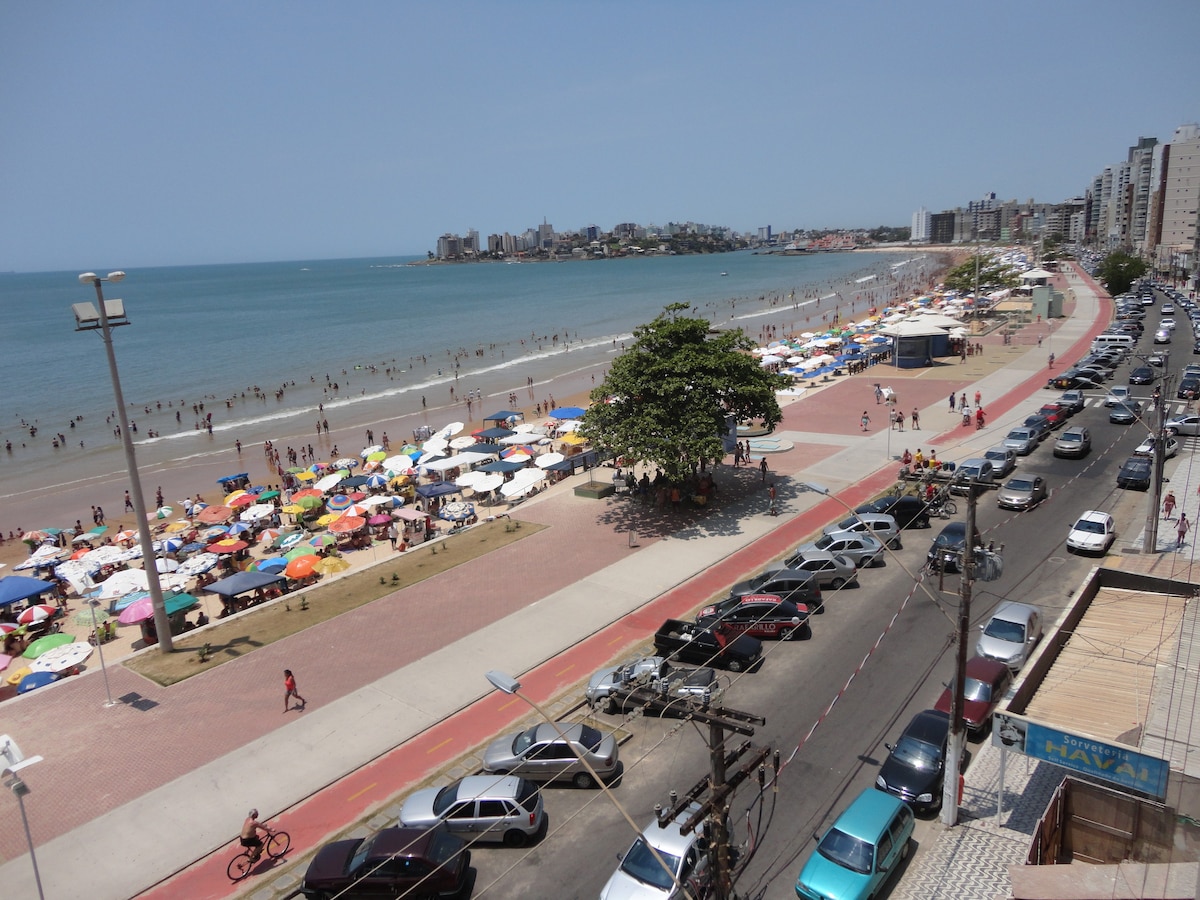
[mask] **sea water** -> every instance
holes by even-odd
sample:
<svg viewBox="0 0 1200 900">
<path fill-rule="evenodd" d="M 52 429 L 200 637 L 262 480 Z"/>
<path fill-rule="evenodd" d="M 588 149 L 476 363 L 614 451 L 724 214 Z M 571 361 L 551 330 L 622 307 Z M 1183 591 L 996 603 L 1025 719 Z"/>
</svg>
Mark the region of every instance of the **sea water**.
<svg viewBox="0 0 1200 900">
<path fill-rule="evenodd" d="M 938 261 L 917 251 L 780 256 L 748 253 L 580 261 L 422 265 L 412 258 L 331 260 L 143 269 L 104 287 L 105 299 L 122 298 L 129 323 L 111 333 L 140 463 L 190 459 L 268 440 L 315 442 L 317 420 L 327 419 L 332 430 L 419 410 L 445 408 L 475 389 L 483 396 L 474 417 L 507 407 L 508 392 L 518 391 L 523 408 L 545 399 L 553 377 L 603 363 L 630 341 L 633 328 L 654 319 L 668 304 L 685 303 L 720 327 L 741 326 L 754 337 L 765 320 L 802 330 L 815 310 L 814 298 L 827 296 L 825 310 L 856 297 L 879 303 L 928 277 Z M 0 331 L 8 376 L 0 411 L 0 499 L 27 495 L 41 486 L 117 472 L 123 467 L 112 386 L 100 332 L 75 332 L 71 304 L 95 300 L 95 292 L 72 272 L 0 275 Z"/>
</svg>

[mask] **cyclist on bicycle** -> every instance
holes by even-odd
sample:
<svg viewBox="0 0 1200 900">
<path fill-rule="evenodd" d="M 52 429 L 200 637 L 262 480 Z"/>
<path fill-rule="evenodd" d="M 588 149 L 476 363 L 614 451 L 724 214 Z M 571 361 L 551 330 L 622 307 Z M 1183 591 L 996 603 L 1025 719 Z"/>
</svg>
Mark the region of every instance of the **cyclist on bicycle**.
<svg viewBox="0 0 1200 900">
<path fill-rule="evenodd" d="M 258 809 L 251 809 L 243 823 L 240 835 L 241 845 L 249 850 L 252 861 L 256 861 L 261 855 L 264 847 L 262 838 L 258 837 L 259 832 L 268 837 L 273 833 L 269 828 L 257 821 L 259 814 Z"/>
</svg>

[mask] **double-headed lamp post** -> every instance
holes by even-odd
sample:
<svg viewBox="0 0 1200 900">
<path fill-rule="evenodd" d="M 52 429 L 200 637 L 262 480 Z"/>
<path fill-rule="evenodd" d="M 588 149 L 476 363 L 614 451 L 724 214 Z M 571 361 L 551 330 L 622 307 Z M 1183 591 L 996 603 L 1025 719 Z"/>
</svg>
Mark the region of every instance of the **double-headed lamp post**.
<svg viewBox="0 0 1200 900">
<path fill-rule="evenodd" d="M 560 739 L 564 741 L 572 750 L 581 764 L 623 817 L 635 835 L 640 836 L 641 830 L 624 807 L 612 793 L 608 785 L 598 774 L 589 762 L 566 737 L 559 724 L 538 704 L 528 696 L 520 692 L 520 682 L 503 672 L 491 669 L 485 676 L 492 685 L 503 693 L 515 696 L 533 709 L 544 721 L 552 726 Z M 679 881 L 677 876 L 656 848 L 647 843 L 647 847 L 659 864 L 670 878 L 680 896 L 687 897 L 692 896 Z"/>
<path fill-rule="evenodd" d="M 98 310 L 90 303 L 73 304 L 78 331 L 99 331 L 105 346 L 114 394 L 129 478 L 131 498 L 138 521 L 139 542 L 154 614 L 154 624 L 160 649 L 165 653 L 173 650 L 172 638 L 154 554 L 150 525 L 144 498 L 112 341 L 111 327 L 127 324 L 122 300 L 105 301 L 102 290 L 102 282 L 117 283 L 125 278 L 124 271 L 116 271 L 103 278 L 89 271 L 78 276 L 80 283 L 94 286 L 98 303 Z M 110 310 L 116 319 L 115 323 L 109 317 Z"/>
</svg>

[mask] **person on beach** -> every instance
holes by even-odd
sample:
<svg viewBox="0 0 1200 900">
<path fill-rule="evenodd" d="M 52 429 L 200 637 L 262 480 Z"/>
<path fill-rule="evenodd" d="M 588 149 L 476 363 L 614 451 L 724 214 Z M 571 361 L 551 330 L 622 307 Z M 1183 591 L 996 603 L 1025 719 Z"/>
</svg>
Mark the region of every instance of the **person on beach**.
<svg viewBox="0 0 1200 900">
<path fill-rule="evenodd" d="M 126 489 L 124 496 L 124 510 L 127 512 L 133 511 L 134 507 L 131 499 L 130 492 Z"/>
<path fill-rule="evenodd" d="M 976 390 L 974 394 L 974 404 L 977 408 L 981 406 L 981 399 L 982 395 L 980 390 Z"/>
<path fill-rule="evenodd" d="M 911 426 L 912 430 L 920 430 L 919 421 L 919 411 L 915 406 L 911 415 Z"/>
<path fill-rule="evenodd" d="M 1177 550 L 1182 548 L 1184 545 L 1185 538 L 1190 528 L 1190 523 L 1185 513 L 1181 512 L 1177 525 Z"/>
<path fill-rule="evenodd" d="M 953 413 L 955 411 L 956 403 L 956 394 L 952 391 L 949 396 L 949 411 Z"/>
<path fill-rule="evenodd" d="M 765 484 L 768 471 L 768 464 L 765 456 L 760 459 L 760 470 L 762 480 Z"/>
<path fill-rule="evenodd" d="M 867 411 L 864 410 L 860 418 L 861 431 L 865 432 L 868 431 L 868 427 L 870 423 L 870 418 Z"/>
<path fill-rule="evenodd" d="M 1172 490 L 1168 492 L 1163 502 L 1163 518 L 1169 520 L 1171 519 L 1174 510 L 1176 506 L 1176 498 Z"/>
<path fill-rule="evenodd" d="M 285 714 L 291 707 L 291 698 L 294 697 L 300 702 L 299 710 L 303 710 L 306 705 L 306 701 L 298 692 L 296 681 L 292 672 L 289 668 L 284 670 L 285 680 Z"/>
</svg>

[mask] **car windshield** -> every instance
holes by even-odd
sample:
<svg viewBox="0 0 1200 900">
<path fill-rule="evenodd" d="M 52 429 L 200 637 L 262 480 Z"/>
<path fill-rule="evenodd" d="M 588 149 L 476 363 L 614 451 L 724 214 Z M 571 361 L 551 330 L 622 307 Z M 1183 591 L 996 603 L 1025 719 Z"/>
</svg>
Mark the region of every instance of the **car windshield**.
<svg viewBox="0 0 1200 900">
<path fill-rule="evenodd" d="M 457 799 L 458 795 L 458 784 L 454 783 L 443 788 L 437 793 L 433 803 L 433 810 L 436 815 L 442 816 Z"/>
<path fill-rule="evenodd" d="M 956 546 L 964 542 L 965 528 L 962 529 L 952 528 L 944 531 L 938 535 L 934 542 L 936 546 L 943 547 L 947 547 Z"/>
<path fill-rule="evenodd" d="M 813 544 L 814 548 L 821 550 L 826 550 L 833 544 L 834 540 L 830 535 L 824 535 Z"/>
<path fill-rule="evenodd" d="M 1007 642 L 1021 644 L 1024 640 L 1024 627 L 1021 623 L 1001 619 L 993 618 L 988 624 L 984 631 L 986 636 Z"/>
<path fill-rule="evenodd" d="M 1013 478 L 1007 484 L 1005 489 L 1017 491 L 1031 491 L 1034 486 L 1033 480 L 1027 479 Z"/>
<path fill-rule="evenodd" d="M 830 829 L 818 846 L 818 852 L 826 859 L 860 874 L 869 874 L 873 867 L 873 847 L 870 843 L 841 831 L 835 827 Z"/>
<path fill-rule="evenodd" d="M 671 889 L 674 883 L 672 877 L 665 871 L 644 837 L 639 837 L 625 856 L 620 869 L 639 881 L 651 885 L 665 891 Z M 680 858 L 659 850 L 658 855 L 675 874 L 679 872 Z"/>
<path fill-rule="evenodd" d="M 908 767 L 920 770 L 933 770 L 940 764 L 941 753 L 938 747 L 916 739 L 910 736 L 904 736 L 900 740 L 891 754 L 894 759 Z"/>
<path fill-rule="evenodd" d="M 588 750 L 594 751 L 599 747 L 603 739 L 603 735 L 596 729 L 592 727 L 583 725 L 579 739 L 579 742 L 585 746 Z"/>
<path fill-rule="evenodd" d="M 1028 429 L 1015 429 L 1010 431 L 1007 437 L 1010 439 L 1020 441 L 1028 439 L 1030 433 Z"/>
<path fill-rule="evenodd" d="M 535 726 L 517 734 L 513 742 L 512 751 L 514 755 L 520 755 L 535 742 L 538 726 Z"/>
<path fill-rule="evenodd" d="M 434 837 L 429 846 L 428 855 L 433 861 L 440 864 L 452 859 L 459 851 L 461 847 L 461 843 L 454 835 L 441 831 Z"/>
<path fill-rule="evenodd" d="M 1102 523 L 1088 520 L 1079 520 L 1076 524 L 1074 530 L 1080 532 L 1096 534 L 1103 534 L 1105 529 Z"/>
<path fill-rule="evenodd" d="M 967 678 L 964 687 L 964 700 L 969 701 L 990 702 L 992 695 L 992 685 L 974 678 Z"/>
<path fill-rule="evenodd" d="M 1065 432 L 1060 436 L 1059 440 L 1063 442 L 1078 442 L 1082 441 L 1082 434 L 1070 432 Z"/>
<path fill-rule="evenodd" d="M 369 857 L 373 848 L 374 844 L 382 832 L 377 832 L 362 842 L 357 849 L 348 863 L 347 872 L 355 872 L 361 868 Z"/>
</svg>

